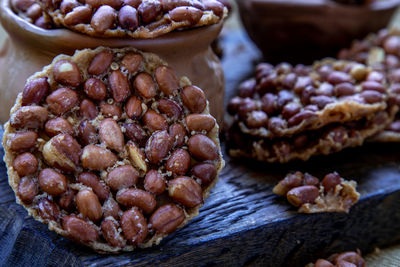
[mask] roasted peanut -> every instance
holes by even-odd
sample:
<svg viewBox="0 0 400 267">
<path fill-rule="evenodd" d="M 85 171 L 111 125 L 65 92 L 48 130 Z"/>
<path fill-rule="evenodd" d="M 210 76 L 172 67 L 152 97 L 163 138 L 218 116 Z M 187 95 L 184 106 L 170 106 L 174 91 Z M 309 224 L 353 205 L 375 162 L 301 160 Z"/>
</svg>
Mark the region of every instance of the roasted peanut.
<svg viewBox="0 0 400 267">
<path fill-rule="evenodd" d="M 107 242 L 111 245 L 115 247 L 119 247 L 121 248 L 125 246 L 126 242 L 121 235 L 118 230 L 119 225 L 118 224 L 115 220 L 105 218 L 101 224 L 101 227 L 102 233 Z"/>
<path fill-rule="evenodd" d="M 95 226 L 81 219 L 74 215 L 68 215 L 63 217 L 62 222 L 62 226 L 65 231 L 70 238 L 75 240 L 81 243 L 87 243 L 96 241 L 99 237 L 98 232 L 95 227 Z"/>
<path fill-rule="evenodd" d="M 189 208 L 195 207 L 203 203 L 202 189 L 200 185 L 193 179 L 185 176 L 181 176 L 169 181 L 169 189 L 168 187 L 169 196 L 173 198 L 177 202 Z"/>
<path fill-rule="evenodd" d="M 33 129 L 42 128 L 45 121 L 47 120 L 48 114 L 47 110 L 45 108 L 38 106 L 24 106 L 20 108 L 17 111 L 11 115 L 10 122 L 11 126 L 15 128 L 29 128 Z"/>
<path fill-rule="evenodd" d="M 322 259 L 318 259 L 315 263 L 314 267 L 336 267 L 333 264 L 326 260 Z"/>
<path fill-rule="evenodd" d="M 224 13 L 224 4 L 216 0 L 204 0 L 203 3 L 205 7 L 206 10 L 211 10 L 216 16 L 221 17 Z"/>
<path fill-rule="evenodd" d="M 35 26 L 45 29 L 52 29 L 53 27 L 53 26 L 52 22 L 48 20 L 48 19 L 44 17 L 46 16 L 40 16 L 34 23 Z"/>
<path fill-rule="evenodd" d="M 142 55 L 137 53 L 131 52 L 124 56 L 121 62 L 122 66 L 127 69 L 130 73 L 136 73 L 139 69 L 143 61 L 143 57 Z"/>
<path fill-rule="evenodd" d="M 61 5 L 60 3 L 60 8 L 59 8 L 61 13 L 65 15 L 66 14 L 70 12 L 76 7 L 80 5 L 76 0 L 62 0 Z"/>
<path fill-rule="evenodd" d="M 327 78 L 327 81 L 330 83 L 335 85 L 340 83 L 349 82 L 351 83 L 352 81 L 352 79 L 350 75 L 344 72 L 336 71 L 332 71 Z"/>
<path fill-rule="evenodd" d="M 152 132 L 154 132 L 160 130 L 164 130 L 168 129 L 168 124 L 164 117 L 162 115 L 151 109 L 149 109 L 143 116 L 142 120 L 144 125 Z"/>
<path fill-rule="evenodd" d="M 297 103 L 293 102 L 290 102 L 283 107 L 282 112 L 282 117 L 286 119 L 288 119 L 292 117 L 298 113 L 301 110 L 301 106 Z"/>
<path fill-rule="evenodd" d="M 154 0 L 156 1 L 150 1 L 142 2 L 138 7 L 138 12 L 143 22 L 146 24 L 153 22 L 162 12 L 161 5 L 158 0 Z"/>
<path fill-rule="evenodd" d="M 342 261 L 346 261 L 346 262 L 354 264 L 357 267 L 365 267 L 365 261 L 358 253 L 354 252 L 344 252 L 340 254 L 334 259 L 333 263 L 337 264 Z"/>
<path fill-rule="evenodd" d="M 156 206 L 157 203 L 155 197 L 150 193 L 140 189 L 133 188 L 131 189 L 121 190 L 117 193 L 116 198 L 117 202 L 127 207 L 131 207 L 135 206 L 141 209 L 144 213 L 149 214 L 151 214 L 154 210 Z"/>
<path fill-rule="evenodd" d="M 361 85 L 363 91 L 369 90 L 376 91 L 382 93 L 386 93 L 386 89 L 383 85 L 382 83 L 374 81 L 364 81 Z"/>
<path fill-rule="evenodd" d="M 147 237 L 148 231 L 147 223 L 145 218 L 141 212 L 135 207 L 131 209 L 124 212 L 121 218 L 121 225 L 123 233 L 128 242 L 133 245 L 140 245 L 144 240 Z"/>
<path fill-rule="evenodd" d="M 52 69 L 55 81 L 63 85 L 69 86 L 76 87 L 80 85 L 82 81 L 81 74 L 77 64 L 69 60 L 60 60 L 54 64 L 53 69 Z"/>
<path fill-rule="evenodd" d="M 158 104 L 158 109 L 161 113 L 166 115 L 169 118 L 173 120 L 176 120 L 180 118 L 182 114 L 182 109 L 175 101 L 168 99 L 160 99 Z"/>
<path fill-rule="evenodd" d="M 113 52 L 106 50 L 104 50 L 97 54 L 92 60 L 88 68 L 88 73 L 92 75 L 100 75 L 102 74 L 108 69 L 112 62 L 114 57 Z M 91 96 L 86 92 L 88 96 L 96 100 L 100 100 L 101 99 L 96 99 Z M 91 80 L 93 79 L 89 79 L 87 82 Z M 95 92 L 97 93 L 98 88 Z M 85 92 L 86 90 L 86 85 L 85 87 Z M 102 89 L 100 89 L 101 91 L 102 93 Z"/>
<path fill-rule="evenodd" d="M 101 5 L 96 11 L 93 15 L 91 21 L 91 25 L 94 30 L 98 33 L 103 33 L 107 30 L 113 28 L 117 16 L 117 12 L 111 7 L 107 5 Z"/>
<path fill-rule="evenodd" d="M 99 127 L 99 130 L 100 140 L 106 144 L 108 148 L 121 152 L 124 148 L 124 137 L 120 127 L 119 126 L 113 119 L 104 119 L 101 123 Z"/>
<path fill-rule="evenodd" d="M 104 203 L 102 208 L 103 210 L 103 214 L 104 218 L 106 218 L 110 216 L 116 219 L 119 219 L 119 215 L 120 211 L 121 211 L 117 202 L 110 196 Z"/>
<path fill-rule="evenodd" d="M 135 8 L 139 8 L 137 7 L 141 4 L 142 0 L 123 0 L 124 5 L 128 5 L 133 7 Z"/>
<path fill-rule="evenodd" d="M 118 18 L 119 24 L 122 28 L 130 31 L 134 31 L 138 28 L 139 24 L 139 17 L 137 11 L 134 7 L 128 5 L 124 5 L 120 10 L 118 14 Z"/>
<path fill-rule="evenodd" d="M 92 9 L 88 6 L 76 6 L 72 11 L 65 15 L 64 22 L 67 26 L 73 26 L 78 24 L 83 23 L 85 24 L 90 22 L 92 14 Z"/>
<path fill-rule="evenodd" d="M 158 163 L 165 158 L 172 146 L 172 140 L 168 133 L 164 130 L 165 131 L 157 131 L 153 133 L 151 137 L 147 141 L 145 150 L 146 156 L 149 161 L 154 164 Z"/>
<path fill-rule="evenodd" d="M 201 1 L 197 0 L 160 0 L 162 7 L 164 11 L 169 11 L 177 7 L 182 6 L 192 6 L 202 10 L 206 9 L 205 8 L 204 4 Z"/>
<path fill-rule="evenodd" d="M 128 165 L 123 165 L 125 166 L 120 166 L 116 168 L 110 172 L 105 180 L 108 186 L 109 185 L 111 189 L 117 191 L 124 188 L 130 187 L 136 184 L 138 180 L 138 173 L 132 166 Z"/>
<path fill-rule="evenodd" d="M 30 18 L 34 21 L 38 19 L 38 18 L 42 16 L 42 10 L 40 5 L 36 3 L 29 7 L 28 10 L 26 12 L 26 16 Z"/>
<path fill-rule="evenodd" d="M 186 123 L 189 130 L 190 131 L 194 131 L 199 132 L 204 131 L 208 132 L 214 128 L 215 124 L 215 120 L 212 116 L 203 114 L 191 114 L 186 117 Z"/>
<path fill-rule="evenodd" d="M 125 111 L 129 118 L 134 119 L 139 118 L 141 115 L 143 110 L 142 109 L 142 102 L 139 98 L 135 96 L 131 96 L 128 100 L 125 105 Z"/>
<path fill-rule="evenodd" d="M 60 207 L 65 210 L 70 211 L 74 210 L 75 206 L 74 199 L 75 201 L 75 192 L 72 190 L 68 190 L 62 195 L 61 195 L 58 201 Z"/>
<path fill-rule="evenodd" d="M 273 188 L 273 193 L 284 196 L 289 191 L 293 188 L 301 186 L 303 181 L 304 175 L 300 172 L 296 172 L 292 174 L 289 174 L 282 180 Z"/>
<path fill-rule="evenodd" d="M 123 4 L 123 1 L 121 0 L 86 0 L 85 3 L 95 8 L 97 8 L 103 5 L 107 5 L 110 6 L 115 9 L 119 9 Z"/>
<path fill-rule="evenodd" d="M 38 205 L 38 210 L 41 218 L 48 220 L 58 221 L 60 213 L 60 211 L 59 207 L 55 203 L 51 201 L 46 198 L 43 198 L 39 200 Z"/>
<path fill-rule="evenodd" d="M 17 11 L 20 11 L 25 12 L 31 6 L 36 2 L 32 0 L 12 0 L 11 3 L 12 7 Z"/>
<path fill-rule="evenodd" d="M 173 21 L 181 22 L 183 21 L 187 22 L 191 25 L 196 25 L 200 20 L 203 14 L 203 11 L 199 9 L 192 7 L 177 7 L 172 10 L 168 13 L 170 17 Z"/>
<path fill-rule="evenodd" d="M 146 172 L 147 170 L 147 165 L 145 161 L 145 156 L 143 151 L 133 142 L 128 142 L 127 147 L 131 161 L 135 166 L 142 170 Z"/>
<path fill-rule="evenodd" d="M 191 112 L 196 113 L 202 113 L 206 107 L 207 101 L 203 91 L 199 88 L 191 85 L 189 86 L 184 87 L 181 93 L 181 98 L 184 104 Z"/>
<path fill-rule="evenodd" d="M 176 76 L 174 71 L 170 68 L 166 66 L 161 66 L 156 68 L 155 77 L 161 91 L 168 96 L 173 94 L 180 88 L 178 79 Z"/>
<path fill-rule="evenodd" d="M 179 147 L 183 145 L 185 140 L 185 137 L 187 133 L 185 129 L 181 124 L 177 123 L 173 124 L 169 127 L 169 134 L 171 137 L 173 141 L 174 146 Z"/>
<path fill-rule="evenodd" d="M 167 171 L 171 172 L 175 175 L 182 175 L 186 174 L 190 167 L 191 161 L 190 155 L 186 150 L 182 149 L 179 148 L 172 152 L 171 155 L 167 161 L 165 166 Z"/>
<path fill-rule="evenodd" d="M 318 96 L 316 96 L 310 97 L 310 103 L 318 106 L 319 109 L 322 109 L 329 104 L 334 103 L 335 100 L 331 97 L 326 96 L 322 95 Z"/>
<path fill-rule="evenodd" d="M 312 185 L 306 185 L 304 186 L 296 187 L 288 191 L 286 195 L 289 202 L 294 206 L 298 207 L 306 203 L 313 203 L 315 200 L 319 195 L 319 191 L 317 187 Z"/>
<path fill-rule="evenodd" d="M 335 92 L 336 96 L 340 97 L 341 96 L 351 95 L 355 94 L 356 90 L 355 86 L 352 84 L 348 82 L 344 82 L 346 83 L 340 83 L 335 86 Z"/>
<path fill-rule="evenodd" d="M 67 181 L 66 177 L 62 174 L 52 169 L 48 168 L 41 170 L 38 177 L 39 187 L 45 192 L 53 196 L 57 196 L 63 194 L 67 189 Z"/>
<path fill-rule="evenodd" d="M 147 135 L 145 131 L 139 124 L 135 123 L 125 123 L 121 125 L 125 128 L 125 134 L 128 139 L 130 139 L 136 143 L 140 146 L 143 146 L 145 143 L 147 139 Z"/>
<path fill-rule="evenodd" d="M 122 115 L 122 111 L 120 107 L 116 105 L 104 103 L 101 103 L 100 106 L 102 114 L 106 117 L 110 117 L 120 119 Z"/>
<path fill-rule="evenodd" d="M 87 169 L 96 170 L 100 171 L 105 169 L 114 165 L 117 160 L 117 158 L 115 154 L 114 154 L 110 151 L 106 149 L 96 145 L 88 145 L 86 146 L 85 146 L 82 152 L 81 158 L 82 166 Z"/>
<path fill-rule="evenodd" d="M 330 173 L 326 175 L 325 176 L 321 183 L 321 184 L 324 188 L 324 191 L 327 192 L 332 190 L 333 191 L 335 190 L 336 186 L 340 184 L 341 182 L 341 178 L 339 174 L 335 172 L 334 173 Z"/>
<path fill-rule="evenodd" d="M 190 154 L 196 158 L 203 161 L 208 160 L 216 160 L 218 157 L 218 148 L 214 142 L 211 139 L 204 135 L 198 134 L 197 134 L 193 136 L 188 140 L 188 145 Z"/>
<path fill-rule="evenodd" d="M 318 186 L 319 184 L 319 179 L 313 176 L 308 173 L 305 173 L 304 176 L 303 185 L 313 185 Z"/>
<path fill-rule="evenodd" d="M 308 110 L 305 110 L 301 111 L 289 119 L 287 123 L 289 127 L 292 127 L 298 125 L 304 121 L 307 123 L 312 119 L 316 117 L 316 114 L 313 112 Z"/>
<path fill-rule="evenodd" d="M 13 163 L 13 167 L 20 177 L 21 177 L 35 173 L 38 167 L 38 161 L 36 157 L 32 154 L 28 152 L 19 155 L 14 159 Z"/>
<path fill-rule="evenodd" d="M 211 183 L 216 177 L 217 173 L 217 169 L 216 168 L 213 164 L 205 163 L 199 163 L 192 167 L 191 171 L 190 172 L 193 177 L 200 179 L 202 185 L 207 185 Z"/>
<path fill-rule="evenodd" d="M 91 119 L 89 120 L 96 118 L 98 114 L 98 111 L 96 106 L 91 100 L 85 99 L 81 102 L 80 107 L 80 116 L 84 118 Z"/>
<path fill-rule="evenodd" d="M 248 128 L 257 128 L 266 126 L 268 122 L 268 117 L 266 113 L 263 111 L 255 110 L 248 113 L 245 122 Z"/>
<path fill-rule="evenodd" d="M 44 145 L 42 153 L 44 158 L 48 164 L 64 171 L 74 171 L 79 163 L 79 156 L 81 151 L 81 147 L 77 141 L 69 134 L 60 134 L 53 137 Z"/>
<path fill-rule="evenodd" d="M 53 137 L 59 134 L 63 133 L 71 135 L 75 134 L 74 133 L 73 129 L 70 123 L 65 119 L 61 117 L 58 117 L 47 121 L 44 128 L 46 133 L 49 137 Z"/>
<path fill-rule="evenodd" d="M 53 92 L 46 98 L 46 102 L 48 105 L 48 109 L 53 113 L 58 116 L 62 115 L 70 110 L 77 105 L 79 101 L 77 93 L 75 91 L 68 88 L 60 88 Z"/>
<path fill-rule="evenodd" d="M 15 152 L 26 151 L 31 149 L 36 145 L 36 141 L 38 137 L 37 133 L 33 131 L 25 131 L 23 132 L 18 132 L 12 135 L 8 143 L 9 145 L 10 150 L 14 151 Z"/>
<path fill-rule="evenodd" d="M 27 177 L 23 177 L 20 181 L 18 185 L 18 191 L 17 193 L 21 200 L 26 204 L 31 204 L 38 193 L 38 190 L 37 185 L 33 179 Z"/>
<path fill-rule="evenodd" d="M 100 101 L 105 99 L 107 94 L 107 90 L 105 85 L 101 80 L 94 78 L 90 78 L 85 82 L 84 86 L 84 90 L 88 97 L 89 97 L 95 100 L 99 100 Z M 102 71 L 102 69 L 100 70 L 94 70 L 97 71 Z M 111 55 L 111 60 L 112 58 L 112 53 Z"/>
<path fill-rule="evenodd" d="M 89 121 L 85 120 L 81 122 L 78 127 L 78 136 L 82 144 L 85 145 L 97 143 L 98 137 L 96 130 L 92 124 Z"/>
<path fill-rule="evenodd" d="M 96 194 L 91 190 L 87 189 L 82 189 L 84 190 L 80 190 L 76 196 L 76 201 L 77 207 L 79 211 L 83 216 L 88 218 L 93 221 L 95 221 L 99 220 L 102 216 L 102 208 L 98 198 Z"/>
<path fill-rule="evenodd" d="M 367 103 L 372 104 L 383 101 L 384 97 L 382 94 L 376 91 L 368 90 L 361 92 L 360 95 L 364 100 Z"/>
<path fill-rule="evenodd" d="M 49 90 L 49 85 L 46 77 L 41 77 L 43 78 L 37 78 L 33 80 L 27 82 L 24 88 L 24 90 L 22 94 L 22 106 L 24 106 L 32 104 L 39 104 L 44 98 L 47 94 Z"/>
<path fill-rule="evenodd" d="M 151 75 L 147 73 L 143 72 L 138 74 L 135 78 L 133 82 L 134 89 L 143 97 L 148 99 L 152 98 L 157 94 L 157 90 L 156 85 Z"/>
<path fill-rule="evenodd" d="M 99 179 L 95 174 L 87 172 L 84 172 L 78 175 L 78 181 L 87 186 L 91 187 L 94 192 L 100 199 L 104 201 L 108 198 L 110 193 L 108 189 L 105 185 L 101 183 Z"/>
<path fill-rule="evenodd" d="M 109 76 L 109 82 L 114 100 L 117 102 L 122 102 L 126 100 L 130 94 L 130 88 L 129 84 L 128 79 L 120 70 L 115 70 L 117 71 L 112 71 L 110 75 Z"/>
<path fill-rule="evenodd" d="M 182 209 L 177 206 L 178 205 L 172 204 L 167 204 L 160 207 L 154 212 L 149 221 L 153 229 L 158 233 L 164 234 L 168 234 L 176 230 L 182 223 L 185 219 L 185 215 Z"/>
<path fill-rule="evenodd" d="M 155 170 L 150 170 L 146 175 L 144 181 L 144 188 L 148 191 L 150 192 L 158 195 L 163 193 L 164 192 L 166 187 L 164 178 L 163 177 L 160 173 Z"/>
</svg>

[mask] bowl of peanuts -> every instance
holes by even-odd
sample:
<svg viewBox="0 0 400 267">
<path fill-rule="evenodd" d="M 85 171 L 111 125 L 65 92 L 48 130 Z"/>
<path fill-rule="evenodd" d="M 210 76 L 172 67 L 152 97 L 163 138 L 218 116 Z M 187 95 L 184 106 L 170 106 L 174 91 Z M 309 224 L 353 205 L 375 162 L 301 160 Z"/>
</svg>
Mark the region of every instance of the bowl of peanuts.
<svg viewBox="0 0 400 267">
<path fill-rule="evenodd" d="M 352 40 L 365 37 L 368 33 L 377 31 L 387 25 L 399 4 L 400 0 L 376 0 L 369 1 L 359 0 L 355 1 L 349 0 L 286 0 L 282 1 L 272 0 L 237 0 L 242 21 L 250 37 L 263 53 L 265 60 L 274 63 L 285 61 L 293 63 L 312 63 L 314 60 L 329 56 L 335 56 L 341 47 L 348 47 Z"/>
<path fill-rule="evenodd" d="M 34 20 L 30 18 L 26 19 L 26 15 L 29 9 L 27 7 L 23 17 L 15 11 L 15 3 L 19 0 L 3 0 L 0 4 L 0 21 L 6 31 L 9 35 L 0 51 L 0 63 L 1 69 L 0 78 L 3 82 L 0 92 L 0 122 L 6 122 L 11 106 L 20 90 L 24 87 L 24 82 L 27 77 L 40 70 L 43 65 L 49 64 L 56 55 L 61 54 L 72 55 L 77 49 L 94 48 L 101 46 L 114 48 L 123 47 L 134 47 L 141 50 L 157 54 L 171 66 L 180 76 L 185 75 L 194 83 L 204 89 L 207 97 L 210 101 L 210 110 L 220 123 L 223 117 L 223 106 L 219 104 L 224 100 L 224 77 L 220 61 L 209 46 L 222 29 L 223 23 L 222 17 L 217 23 L 196 27 L 187 26 L 183 29 L 178 29 L 150 38 L 135 38 L 131 36 L 119 36 L 115 37 L 105 36 L 92 36 L 80 33 L 75 30 L 47 23 L 40 17 Z M 14 91 L 9 88 L 19 89 Z M 23 0 L 19 2 L 28 2 Z"/>
</svg>

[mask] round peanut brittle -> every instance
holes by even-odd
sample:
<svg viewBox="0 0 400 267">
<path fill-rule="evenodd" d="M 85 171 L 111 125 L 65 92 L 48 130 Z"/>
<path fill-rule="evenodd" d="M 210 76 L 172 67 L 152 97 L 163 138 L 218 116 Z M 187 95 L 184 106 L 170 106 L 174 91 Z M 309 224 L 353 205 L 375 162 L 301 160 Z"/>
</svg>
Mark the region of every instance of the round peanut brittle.
<svg viewBox="0 0 400 267">
<path fill-rule="evenodd" d="M 10 184 L 16 195 L 17 202 L 23 205 L 34 218 L 49 225 L 49 229 L 101 252 L 131 251 L 136 247 L 148 247 L 159 243 L 163 237 L 186 224 L 198 211 L 216 181 L 217 175 L 224 165 L 218 139 L 218 126 L 208 110 L 208 103 L 202 90 L 194 85 L 185 77 L 178 79 L 170 68 L 154 54 L 143 53 L 132 48 L 118 49 L 99 48 L 79 51 L 72 57 L 62 55 L 55 58 L 51 64 L 28 79 L 24 91 L 20 93 L 12 110 L 10 120 L 6 123 L 3 143 Z"/>
<path fill-rule="evenodd" d="M 46 14 L 43 11 L 42 7 L 34 0 L 10 0 L 12 9 L 18 16 L 31 23 L 38 27 L 45 29 L 51 29 L 54 27 L 50 17 Z"/>
<path fill-rule="evenodd" d="M 53 20 L 56 25 L 65 27 L 91 36 L 110 37 L 120 37 L 129 36 L 135 38 L 153 38 L 177 29 L 197 27 L 216 24 L 222 20 L 227 16 L 228 10 L 224 4 L 216 0 L 116 0 L 108 0 L 104 1 L 96 0 L 87 0 L 83 1 L 69 0 L 56 1 L 48 0 L 39 0 L 42 6 Z"/>
</svg>

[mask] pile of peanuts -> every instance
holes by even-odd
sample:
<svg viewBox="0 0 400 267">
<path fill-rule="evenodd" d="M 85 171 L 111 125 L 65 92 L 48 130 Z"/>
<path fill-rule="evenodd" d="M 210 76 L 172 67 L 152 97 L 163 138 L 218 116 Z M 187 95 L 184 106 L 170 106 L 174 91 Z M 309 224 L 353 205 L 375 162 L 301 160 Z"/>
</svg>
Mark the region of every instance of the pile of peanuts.
<svg viewBox="0 0 400 267">
<path fill-rule="evenodd" d="M 93 0 L 82 1 L 72 0 L 52 1 L 54 0 L 41 0 L 39 2 L 45 11 L 53 20 L 56 25 L 60 27 L 66 27 L 89 35 L 98 36 L 130 36 L 136 38 L 152 38 L 171 31 L 178 28 L 192 27 L 213 24 L 217 23 L 226 16 L 228 11 L 224 4 L 227 1 L 207 0 L 109 0 L 105 1 Z"/>
<path fill-rule="evenodd" d="M 77 241 L 104 251 L 130 250 L 137 246 L 150 246 L 185 223 L 199 208 L 223 165 L 218 140 L 218 127 L 213 117 L 208 113 L 207 101 L 202 90 L 184 78 L 179 80 L 172 69 L 156 60 L 154 55 L 144 54 L 133 49 L 112 50 L 100 48 L 77 52 L 72 58 L 64 56 L 57 57 L 51 65 L 29 79 L 13 110 L 5 134 L 4 143 L 11 184 L 19 199 L 32 214 L 42 221 L 54 226 L 56 231 Z"/>
<path fill-rule="evenodd" d="M 278 195 L 285 196 L 290 204 L 296 207 L 300 207 L 299 211 L 307 213 L 324 212 L 349 212 L 350 208 L 359 200 L 359 194 L 355 191 L 356 184 L 354 181 L 348 182 L 343 179 L 339 174 L 335 172 L 326 174 L 321 182 L 315 177 L 307 173 L 302 173 L 298 171 L 297 172 L 289 174 L 273 188 L 273 192 Z"/>
<path fill-rule="evenodd" d="M 388 124 L 392 118 L 392 103 L 388 104 L 388 100 L 392 99 L 398 102 L 398 96 L 394 93 L 389 97 L 386 87 L 386 80 L 384 74 L 358 63 L 351 62 L 326 60 L 316 63 L 311 67 L 300 65 L 294 67 L 287 63 L 282 63 L 274 67 L 266 63 L 262 63 L 257 66 L 255 72 L 255 77 L 244 82 L 239 86 L 238 95 L 232 98 L 228 104 L 228 111 L 234 118 L 234 122 L 228 133 L 232 149 L 256 150 L 255 146 L 260 146 L 258 155 L 246 155 L 250 157 L 255 157 L 260 160 L 285 162 L 295 158 L 306 160 L 313 154 L 325 154 L 337 151 L 344 147 L 353 145 L 353 138 L 357 144 L 365 138 L 374 134 Z M 324 152 L 318 146 L 318 140 L 324 143 L 324 148 L 335 148 Z M 367 134 L 359 134 L 362 129 L 370 129 Z M 231 156 L 236 156 L 236 152 L 231 152 Z M 333 136 L 333 141 L 326 140 Z M 259 155 L 262 151 L 266 156 Z M 309 150 L 310 155 L 304 153 Z"/>
<path fill-rule="evenodd" d="M 400 33 L 395 31 L 390 31 L 387 29 L 382 29 L 377 34 L 373 34 L 360 41 L 355 41 L 349 49 L 342 49 L 338 54 L 338 58 L 356 61 L 370 66 L 375 70 L 385 75 L 386 78 L 390 85 L 388 91 L 396 95 L 400 93 Z M 388 132 L 392 132 L 400 135 L 400 114 L 397 114 L 396 118 L 385 131 Z M 376 137 L 375 141 L 384 141 L 384 135 Z"/>
<path fill-rule="evenodd" d="M 52 23 L 50 18 L 44 15 L 42 7 L 34 0 L 11 0 L 11 6 L 13 10 L 16 14 L 32 23 L 36 26 L 45 29 L 51 29 L 54 27 Z"/>
<path fill-rule="evenodd" d="M 315 263 L 311 263 L 305 266 L 308 267 L 365 267 L 366 265 L 365 261 L 362 257 L 360 252 L 358 250 L 357 252 L 351 251 L 347 251 L 339 254 L 334 254 L 330 256 L 327 260 L 325 259 L 318 259 Z"/>
</svg>

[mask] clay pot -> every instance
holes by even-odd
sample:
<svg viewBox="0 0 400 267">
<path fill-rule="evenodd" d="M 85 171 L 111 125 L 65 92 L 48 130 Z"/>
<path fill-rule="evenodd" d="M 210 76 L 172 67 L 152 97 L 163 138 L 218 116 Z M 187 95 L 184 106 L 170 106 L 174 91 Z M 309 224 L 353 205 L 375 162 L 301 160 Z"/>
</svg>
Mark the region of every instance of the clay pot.
<svg viewBox="0 0 400 267">
<path fill-rule="evenodd" d="M 156 53 L 170 65 L 179 76 L 186 76 L 196 85 L 203 89 L 210 102 L 211 113 L 217 118 L 218 122 L 222 123 L 223 116 L 224 82 L 224 76 L 220 62 L 209 46 L 218 35 L 222 27 L 222 23 L 190 30 L 172 32 L 157 38 L 136 40 L 127 38 L 95 38 L 64 29 L 46 30 L 36 27 L 15 15 L 10 7 L 9 0 L 2 0 L 0 11 L 0 21 L 4 28 L 9 33 L 9 38 L 0 52 L 0 78 L 2 82 L 0 88 L 0 121 L 5 122 L 9 117 L 9 111 L 15 100 L 17 94 L 23 90 L 26 79 L 31 75 L 50 63 L 57 54 L 65 54 L 72 55 L 76 49 L 95 48 L 99 46 L 118 47 L 131 46 L 143 51 Z"/>
<path fill-rule="evenodd" d="M 340 49 L 349 46 L 352 40 L 363 38 L 369 33 L 376 32 L 380 29 L 386 27 L 400 2 L 400 0 L 380 0 L 368 5 L 360 6 L 340 4 L 331 0 L 236 0 L 238 4 L 242 21 L 250 37 L 263 53 L 264 59 L 272 63 L 278 63 L 284 61 L 295 63 L 311 64 L 314 60 L 329 56 L 335 56 Z"/>
</svg>

